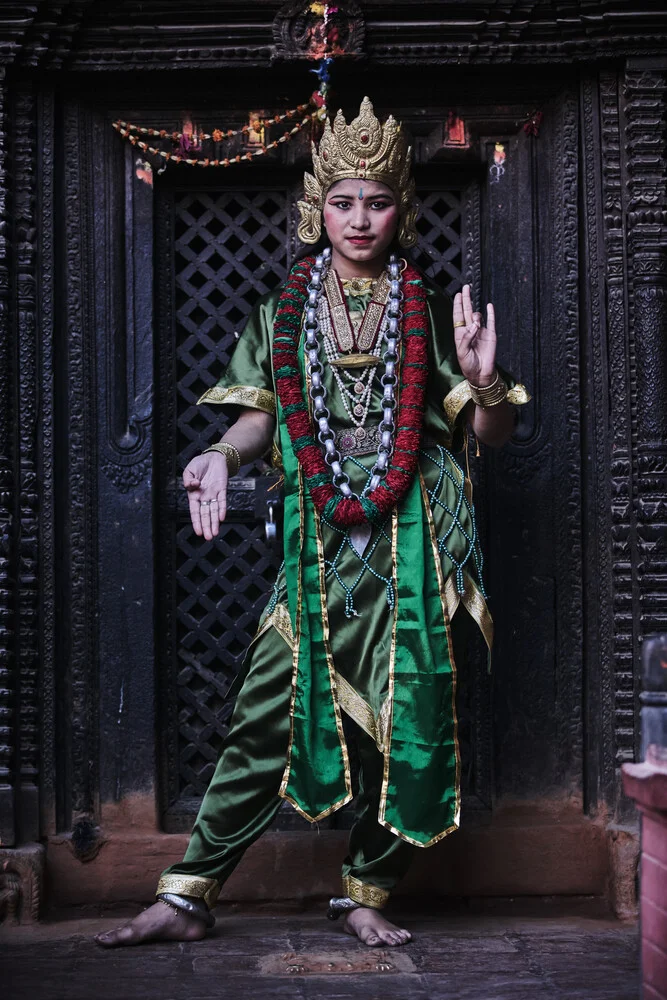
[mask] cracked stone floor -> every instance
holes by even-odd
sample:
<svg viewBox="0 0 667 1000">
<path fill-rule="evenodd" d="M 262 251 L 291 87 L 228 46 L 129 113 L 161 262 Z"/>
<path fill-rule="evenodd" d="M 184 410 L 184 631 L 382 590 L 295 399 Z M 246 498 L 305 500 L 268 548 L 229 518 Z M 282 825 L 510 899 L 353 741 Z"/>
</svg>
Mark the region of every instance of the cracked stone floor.
<svg viewBox="0 0 667 1000">
<path fill-rule="evenodd" d="M 637 1000 L 639 993 L 638 925 L 614 921 L 583 901 L 514 901 L 441 906 L 425 915 L 414 905 L 401 905 L 405 924 L 414 934 L 414 942 L 402 949 L 366 949 L 323 917 L 323 908 L 227 907 L 221 910 L 215 930 L 201 943 L 152 944 L 141 948 L 105 951 L 94 944 L 92 935 L 135 913 L 138 909 L 64 914 L 35 926 L 0 927 L 0 993 L 8 1000 L 211 1000 L 224 997 L 254 1000 L 471 1000 L 539 1000 L 575 998 L 582 1000 Z"/>
</svg>

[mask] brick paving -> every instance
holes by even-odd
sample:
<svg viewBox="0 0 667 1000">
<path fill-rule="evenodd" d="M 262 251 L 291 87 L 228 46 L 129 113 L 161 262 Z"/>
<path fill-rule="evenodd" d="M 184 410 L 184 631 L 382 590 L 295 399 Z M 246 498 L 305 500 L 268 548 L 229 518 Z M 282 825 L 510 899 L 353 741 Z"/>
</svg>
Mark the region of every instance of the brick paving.
<svg viewBox="0 0 667 1000">
<path fill-rule="evenodd" d="M 212 1000 L 219 997 L 247 1000 L 456 1000 L 540 1000 L 574 998 L 581 1000 L 635 1000 L 639 997 L 638 926 L 584 913 L 566 915 L 536 902 L 531 912 L 497 911 L 497 905 L 478 904 L 423 916 L 415 908 L 404 920 L 416 939 L 404 949 L 369 950 L 341 932 L 340 926 L 326 921 L 319 910 L 277 913 L 264 908 L 223 910 L 213 933 L 200 943 L 152 944 L 141 948 L 105 951 L 94 944 L 92 934 L 117 924 L 120 915 L 70 916 L 31 927 L 0 928 L 1 979 L 0 991 L 7 1000 Z"/>
</svg>

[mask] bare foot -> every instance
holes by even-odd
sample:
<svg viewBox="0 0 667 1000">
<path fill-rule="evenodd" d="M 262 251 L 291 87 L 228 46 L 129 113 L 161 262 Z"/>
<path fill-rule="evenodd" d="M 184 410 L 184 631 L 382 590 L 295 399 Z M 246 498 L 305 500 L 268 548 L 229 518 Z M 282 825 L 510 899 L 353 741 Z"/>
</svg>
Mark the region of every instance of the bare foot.
<svg viewBox="0 0 667 1000">
<path fill-rule="evenodd" d="M 170 907 L 158 901 L 124 925 L 113 930 L 98 934 L 93 938 L 97 943 L 106 948 L 140 944 L 145 942 L 163 940 L 188 941 L 204 938 L 206 931 L 205 923 L 184 913 L 177 913 Z"/>
<path fill-rule="evenodd" d="M 347 912 L 343 925 L 343 930 L 347 933 L 358 937 L 360 941 L 371 947 L 375 947 L 383 945 L 398 946 L 405 944 L 411 940 L 412 936 L 409 931 L 395 926 L 383 917 L 377 909 L 365 907 L 359 907 Z"/>
</svg>

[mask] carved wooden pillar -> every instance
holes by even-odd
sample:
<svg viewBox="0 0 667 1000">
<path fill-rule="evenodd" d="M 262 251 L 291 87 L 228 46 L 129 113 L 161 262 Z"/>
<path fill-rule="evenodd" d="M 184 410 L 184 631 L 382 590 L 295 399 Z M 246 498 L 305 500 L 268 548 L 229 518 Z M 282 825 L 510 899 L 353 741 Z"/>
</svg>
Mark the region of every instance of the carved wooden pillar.
<svg viewBox="0 0 667 1000">
<path fill-rule="evenodd" d="M 35 205 L 36 201 L 35 140 L 35 98 L 30 84 L 20 84 L 16 90 L 13 130 L 14 150 L 14 187 L 13 210 L 14 229 L 17 359 L 16 385 L 18 390 L 16 425 L 18 432 L 17 454 L 19 483 L 18 514 L 20 524 L 17 542 L 17 609 L 19 640 L 17 649 L 18 719 L 16 746 L 17 758 L 17 833 L 21 843 L 37 840 L 40 834 L 39 813 L 39 631 L 40 627 L 39 602 L 37 435 L 37 351 L 35 273 Z"/>
<path fill-rule="evenodd" d="M 15 843 L 15 754 L 14 750 L 16 715 L 15 710 L 15 573 L 14 559 L 16 522 L 14 506 L 15 500 L 13 430 L 13 332 L 10 318 L 11 304 L 10 300 L 9 225 L 10 212 L 8 170 L 8 102 L 4 67 L 0 67 L 0 398 L 3 402 L 0 406 L 0 840 L 9 847 Z"/>
<path fill-rule="evenodd" d="M 616 822 L 632 822 L 633 811 L 621 794 L 620 765 L 635 759 L 637 744 L 637 709 L 635 693 L 635 653 L 637 642 L 635 526 L 633 504 L 633 399 L 636 392 L 634 358 L 629 345 L 627 232 L 625 222 L 624 147 L 621 118 L 622 76 L 610 69 L 600 73 L 593 69 L 581 78 L 581 101 L 583 237 L 586 249 L 586 279 L 580 283 L 582 310 L 582 372 L 585 388 L 583 415 L 583 450 L 594 461 L 584 461 L 584 597 L 587 621 L 585 659 L 592 668 L 586 671 L 586 802 L 592 809 L 600 800 L 608 803 Z"/>
<path fill-rule="evenodd" d="M 606 362 L 606 390 L 600 401 L 599 414 L 603 423 L 596 434 L 605 450 L 605 459 L 598 464 L 598 474 L 609 478 L 609 494 L 603 502 L 610 514 L 609 529 L 601 534 L 602 547 L 610 557 L 610 591 L 601 593 L 600 645 L 602 721 L 602 739 L 594 735 L 600 746 L 601 780 L 610 802 L 617 803 L 620 789 L 620 765 L 635 758 L 636 746 L 635 668 L 636 626 L 633 599 L 636 554 L 634 546 L 632 443 L 632 396 L 634 389 L 634 366 L 631 362 L 629 348 L 627 231 L 624 222 L 623 160 L 619 100 L 619 74 L 610 72 L 601 74 L 599 84 L 601 201 L 604 250 L 604 284 L 600 307 L 606 334 L 599 353 Z M 609 654 L 608 669 L 604 669 L 605 652 Z"/>
<path fill-rule="evenodd" d="M 629 252 L 631 329 L 630 348 L 636 367 L 635 424 L 633 428 L 635 479 L 633 502 L 635 515 L 638 585 L 639 638 L 664 631 L 667 569 L 667 398 L 667 59 L 628 60 L 625 77 L 625 141 L 627 160 L 627 225 Z"/>
<path fill-rule="evenodd" d="M 51 88 L 42 88 L 38 96 L 37 121 L 37 172 L 38 194 L 37 237 L 37 334 L 39 345 L 38 393 L 39 397 L 37 437 L 38 443 L 40 514 L 39 526 L 40 646 L 40 804 L 42 837 L 56 832 L 56 747 L 59 743 L 57 728 L 56 679 L 59 673 L 56 662 L 59 590 L 56 572 L 56 552 L 61 538 L 56 521 L 56 457 L 59 451 L 55 441 L 56 381 L 54 334 L 60 299 L 56 299 L 56 262 L 59 258 L 55 246 L 55 205 L 56 201 L 55 160 L 57 133 L 55 98 Z"/>
<path fill-rule="evenodd" d="M 91 290 L 92 268 L 92 231 L 89 218 L 91 173 L 88 123 L 79 102 L 66 102 L 63 112 L 63 152 L 60 166 L 63 170 L 64 194 L 55 217 L 62 234 L 64 290 L 55 334 L 57 366 L 57 423 L 60 433 L 57 452 L 60 475 L 55 518 L 65 541 L 59 579 L 59 608 L 67 617 L 58 626 L 58 662 L 65 665 L 58 689 L 59 711 L 58 770 L 61 795 L 60 828 L 70 828 L 80 820 L 91 820 L 95 812 L 98 768 L 96 682 L 97 678 L 96 620 L 97 616 L 96 481 L 96 456 L 94 447 L 95 347 L 91 341 L 92 317 Z"/>
</svg>

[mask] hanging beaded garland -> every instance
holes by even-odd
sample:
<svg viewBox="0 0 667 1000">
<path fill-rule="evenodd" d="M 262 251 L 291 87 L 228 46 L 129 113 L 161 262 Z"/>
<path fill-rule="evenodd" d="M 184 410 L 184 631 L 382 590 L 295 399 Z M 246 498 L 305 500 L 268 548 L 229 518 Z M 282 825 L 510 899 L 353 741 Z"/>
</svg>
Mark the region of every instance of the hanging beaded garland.
<svg viewBox="0 0 667 1000">
<path fill-rule="evenodd" d="M 324 105 L 306 115 L 303 119 L 277 139 L 250 152 L 222 158 L 195 158 L 172 151 L 160 149 L 140 139 L 139 135 L 144 134 L 174 141 L 182 141 L 184 133 L 141 127 L 119 120 L 112 123 L 115 130 L 132 144 L 145 152 L 161 158 L 166 162 L 181 163 L 191 166 L 208 167 L 227 167 L 243 161 L 250 161 L 276 148 L 289 140 L 311 122 L 322 119 L 326 114 L 326 106 Z M 300 105 L 297 109 L 273 118 L 262 120 L 236 130 L 215 130 L 211 133 L 198 134 L 196 139 L 217 142 L 225 141 L 253 129 L 270 126 L 303 111 L 308 105 Z"/>
<path fill-rule="evenodd" d="M 423 419 L 427 374 L 427 342 L 429 323 L 424 285 L 416 269 L 407 265 L 402 275 L 398 261 L 393 255 L 389 263 L 390 295 L 387 309 L 386 348 L 382 357 L 383 417 L 378 429 L 378 454 L 367 486 L 360 496 L 353 493 L 330 427 L 325 388 L 322 381 L 323 367 L 320 359 L 318 306 L 331 253 L 329 248 L 321 256 L 306 258 L 294 265 L 279 302 L 274 325 L 273 366 L 277 393 L 295 454 L 304 472 L 306 485 L 317 508 L 328 521 L 338 527 L 346 528 L 366 522 L 380 523 L 405 495 L 416 472 Z M 305 335 L 306 368 L 318 441 L 305 399 L 299 363 L 298 350 L 302 325 Z M 397 369 L 402 346 L 400 396 L 396 404 Z"/>
</svg>

